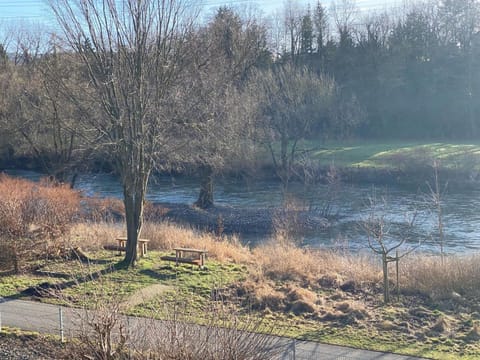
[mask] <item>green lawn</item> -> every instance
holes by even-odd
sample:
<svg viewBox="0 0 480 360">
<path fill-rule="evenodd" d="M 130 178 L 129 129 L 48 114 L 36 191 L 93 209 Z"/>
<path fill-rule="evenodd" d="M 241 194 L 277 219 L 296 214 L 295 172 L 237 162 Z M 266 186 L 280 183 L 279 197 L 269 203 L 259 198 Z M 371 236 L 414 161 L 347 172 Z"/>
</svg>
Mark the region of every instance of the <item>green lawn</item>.
<svg viewBox="0 0 480 360">
<path fill-rule="evenodd" d="M 456 170 L 480 170 L 480 144 L 471 142 L 457 143 L 407 141 L 403 142 L 395 141 L 387 142 L 365 141 L 322 142 L 316 141 L 304 141 L 299 146 L 300 151 L 305 150 L 310 154 L 311 159 L 321 166 L 328 166 L 332 164 L 339 167 L 347 168 L 402 169 L 418 166 L 432 166 L 434 158 L 438 161 L 441 168 Z"/>
</svg>

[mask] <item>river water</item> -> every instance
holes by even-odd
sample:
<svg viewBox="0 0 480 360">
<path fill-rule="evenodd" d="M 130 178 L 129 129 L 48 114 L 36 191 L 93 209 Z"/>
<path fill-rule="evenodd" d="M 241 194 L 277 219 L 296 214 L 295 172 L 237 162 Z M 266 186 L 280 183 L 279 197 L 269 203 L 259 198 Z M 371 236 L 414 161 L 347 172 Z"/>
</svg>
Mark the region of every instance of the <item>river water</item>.
<svg viewBox="0 0 480 360">
<path fill-rule="evenodd" d="M 291 185 L 290 191 L 295 203 L 319 212 L 327 203 L 331 206 L 330 214 L 336 215 L 331 227 L 300 236 L 302 244 L 314 247 L 335 247 L 356 250 L 368 248 L 366 235 L 358 223 L 369 215 L 368 199 L 374 191 L 370 185 L 342 184 L 334 196 L 330 195 L 331 189 L 324 185 L 316 185 L 307 189 L 303 185 Z M 480 250 L 480 190 L 447 189 L 443 197 L 442 209 L 443 215 L 445 252 L 450 253 L 467 253 Z M 386 214 L 387 221 L 396 224 L 405 222 L 406 217 L 416 211 L 418 215 L 415 224 L 415 238 L 410 241 L 410 246 L 415 246 L 421 242 L 420 249 L 427 252 L 439 252 L 439 247 L 436 232 L 436 214 L 429 209 L 424 200 L 427 189 L 416 189 L 391 186 L 387 188 L 376 187 L 377 196 L 385 196 L 388 204 Z M 219 205 L 242 208 L 273 208 L 282 206 L 283 198 L 279 184 L 273 181 L 238 181 L 227 179 L 218 179 L 215 188 L 215 202 Z M 192 204 L 196 199 L 199 189 L 198 180 L 183 177 L 162 177 L 151 181 L 147 198 L 153 202 Z M 76 183 L 77 188 L 82 190 L 87 195 L 95 195 L 103 197 L 122 197 L 121 187 L 118 179 L 108 174 L 89 174 L 79 176 Z M 8 171 L 9 174 L 37 180 L 41 174 L 28 171 Z M 244 239 L 245 241 L 256 242 L 265 239 Z"/>
</svg>

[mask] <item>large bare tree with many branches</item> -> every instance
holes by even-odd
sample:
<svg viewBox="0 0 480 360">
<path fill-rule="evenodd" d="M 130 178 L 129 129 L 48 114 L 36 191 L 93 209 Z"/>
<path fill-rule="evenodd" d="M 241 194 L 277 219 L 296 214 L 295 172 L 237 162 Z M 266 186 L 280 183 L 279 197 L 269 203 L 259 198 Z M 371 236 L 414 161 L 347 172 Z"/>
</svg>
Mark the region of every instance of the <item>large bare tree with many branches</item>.
<svg viewBox="0 0 480 360">
<path fill-rule="evenodd" d="M 96 144 L 107 148 L 112 157 L 115 169 L 121 177 L 126 215 L 127 235 L 126 253 L 124 261 L 125 266 L 135 266 L 137 254 L 137 241 L 142 228 L 142 216 L 149 177 L 159 158 L 163 164 L 170 153 L 175 150 L 178 135 L 186 123 L 185 119 L 175 119 L 176 111 L 170 107 L 174 102 L 176 82 L 181 74 L 189 50 L 186 40 L 193 27 L 193 7 L 184 0 L 125 0 L 120 2 L 113 0 L 50 0 L 50 5 L 65 36 L 66 43 L 78 56 L 86 67 L 94 95 L 91 100 L 102 109 L 99 116 L 92 117 L 86 125 L 97 131 Z"/>
</svg>

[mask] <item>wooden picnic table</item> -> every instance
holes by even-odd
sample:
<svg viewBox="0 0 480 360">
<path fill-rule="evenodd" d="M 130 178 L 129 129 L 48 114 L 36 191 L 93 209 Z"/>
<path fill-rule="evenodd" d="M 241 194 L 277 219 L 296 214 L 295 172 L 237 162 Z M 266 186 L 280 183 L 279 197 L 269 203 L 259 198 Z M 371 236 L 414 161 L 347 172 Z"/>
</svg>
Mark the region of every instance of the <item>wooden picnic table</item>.
<svg viewBox="0 0 480 360">
<path fill-rule="evenodd" d="M 151 240 L 140 238 L 138 240 L 138 245 L 140 249 L 140 256 L 144 258 L 147 254 L 148 246 L 148 242 Z M 122 249 L 125 249 L 127 241 L 127 237 L 119 237 L 115 239 L 118 243 L 119 250 L 119 254 L 121 254 Z"/>
<path fill-rule="evenodd" d="M 198 267 L 204 269 L 206 258 L 208 251 L 202 249 L 186 248 L 178 247 L 174 248 L 175 252 L 175 256 L 162 256 L 161 259 L 167 261 L 174 261 L 177 267 L 180 263 L 185 263 L 200 266 Z"/>
<path fill-rule="evenodd" d="M 188 248 L 183 248 L 179 247 L 181 248 L 174 248 L 174 249 L 176 253 L 176 259 L 180 259 L 184 258 L 186 253 L 197 254 L 198 258 L 199 256 L 200 263 L 200 267 L 204 267 L 206 258 L 208 251 L 200 249 Z"/>
</svg>

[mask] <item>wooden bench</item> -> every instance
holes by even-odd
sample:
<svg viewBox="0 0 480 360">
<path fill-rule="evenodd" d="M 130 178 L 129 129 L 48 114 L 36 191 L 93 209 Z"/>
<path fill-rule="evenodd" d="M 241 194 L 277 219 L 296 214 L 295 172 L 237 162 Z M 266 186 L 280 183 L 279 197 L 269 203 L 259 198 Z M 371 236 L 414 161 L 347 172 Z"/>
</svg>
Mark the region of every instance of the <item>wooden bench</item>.
<svg viewBox="0 0 480 360">
<path fill-rule="evenodd" d="M 205 250 L 196 249 L 188 248 L 175 248 L 175 256 L 162 256 L 160 260 L 175 262 L 176 267 L 181 263 L 196 265 L 203 269 L 205 265 L 206 255 L 208 252 Z"/>
<path fill-rule="evenodd" d="M 108 244 L 103 246 L 103 248 L 106 250 L 117 251 L 121 254 L 122 251 L 126 251 L 126 250 L 125 246 L 121 246 L 112 244 Z"/>
<path fill-rule="evenodd" d="M 109 245 L 104 245 L 104 249 L 107 250 L 118 251 L 118 255 L 121 255 L 121 252 L 126 250 L 127 237 L 117 237 L 116 240 L 118 244 L 117 245 L 107 244 Z M 142 238 L 138 239 L 138 245 L 140 252 L 139 252 L 141 257 L 145 257 L 147 254 L 148 248 L 148 244 L 149 240 L 147 239 L 140 239 Z"/>
</svg>

